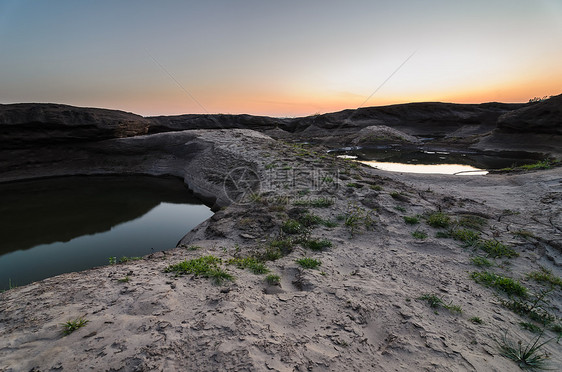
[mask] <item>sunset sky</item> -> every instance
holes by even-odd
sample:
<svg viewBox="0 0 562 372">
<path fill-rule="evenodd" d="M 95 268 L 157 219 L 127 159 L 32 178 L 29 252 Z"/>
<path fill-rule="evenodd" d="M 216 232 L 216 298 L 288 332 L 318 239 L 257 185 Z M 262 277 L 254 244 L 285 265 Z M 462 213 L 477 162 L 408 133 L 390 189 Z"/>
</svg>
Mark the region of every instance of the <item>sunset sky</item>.
<svg viewBox="0 0 562 372">
<path fill-rule="evenodd" d="M 300 116 L 351 108 L 417 101 L 436 101 L 476 103 L 489 101 L 526 102 L 530 97 L 562 94 L 562 0 L 486 0 L 456 1 L 445 0 L 339 1 L 322 0 L 278 1 L 259 0 L 155 1 L 51 1 L 0 0 L 0 103 L 31 102 L 50 102 L 125 110 L 144 115 L 165 115 L 187 113 L 244 113 L 274 116 Z"/>
</svg>

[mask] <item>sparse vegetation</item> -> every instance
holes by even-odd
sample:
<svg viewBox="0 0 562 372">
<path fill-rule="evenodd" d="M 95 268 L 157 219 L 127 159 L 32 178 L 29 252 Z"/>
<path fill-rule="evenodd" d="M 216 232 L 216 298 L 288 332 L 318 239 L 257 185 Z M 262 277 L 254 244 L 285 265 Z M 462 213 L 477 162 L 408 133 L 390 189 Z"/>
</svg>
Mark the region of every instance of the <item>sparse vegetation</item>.
<svg viewBox="0 0 562 372">
<path fill-rule="evenodd" d="M 85 326 L 89 321 L 83 318 L 84 317 L 80 317 L 73 320 L 70 320 L 66 322 L 61 324 L 62 328 L 62 333 L 64 336 L 68 335 L 72 333 L 78 329 Z"/>
<path fill-rule="evenodd" d="M 430 214 L 429 214 L 427 218 L 427 224 L 435 228 L 445 228 L 449 226 L 450 222 L 450 217 L 447 215 L 441 212 L 434 212 Z"/>
<path fill-rule="evenodd" d="M 536 325 L 528 322 L 519 322 L 519 324 L 522 328 L 527 330 L 533 333 L 541 333 L 542 331 L 542 329 Z"/>
<path fill-rule="evenodd" d="M 188 274 L 193 274 L 195 275 L 213 279 L 216 284 L 220 284 L 225 280 L 234 280 L 233 276 L 225 271 L 219 266 L 223 261 L 219 258 L 209 255 L 211 256 L 204 256 L 190 260 L 186 260 L 177 264 L 168 266 L 164 270 L 164 272 L 173 272 L 177 276 Z"/>
<path fill-rule="evenodd" d="M 305 239 L 302 243 L 302 245 L 309 249 L 318 251 L 323 249 L 332 247 L 332 242 L 328 240 L 324 239 Z"/>
<path fill-rule="evenodd" d="M 245 258 L 235 258 L 228 260 L 228 264 L 236 265 L 239 268 L 245 269 L 249 269 L 253 273 L 257 275 L 260 274 L 265 274 L 269 272 L 269 269 L 265 265 L 265 264 L 254 257 L 247 257 Z"/>
<path fill-rule="evenodd" d="M 370 188 L 375 191 L 382 191 L 383 189 L 383 187 L 379 185 L 371 185 Z"/>
<path fill-rule="evenodd" d="M 486 225 L 487 221 L 483 218 L 478 216 L 472 215 L 464 215 L 459 218 L 456 222 L 457 226 L 463 227 L 476 230 L 480 230 Z"/>
<path fill-rule="evenodd" d="M 391 192 L 390 195 L 393 199 L 404 202 L 408 202 L 409 200 L 409 198 L 405 195 L 402 193 L 395 191 L 393 192 Z"/>
<path fill-rule="evenodd" d="M 448 304 L 445 303 L 442 298 L 434 294 L 430 294 L 426 293 L 419 297 L 418 300 L 426 301 L 431 308 L 436 308 L 442 307 L 454 313 L 458 313 L 458 314 L 462 313 L 462 308 L 458 305 L 454 305 L 452 302 Z"/>
<path fill-rule="evenodd" d="M 143 260 L 143 257 L 132 257 L 122 256 L 121 258 L 113 257 L 109 257 L 109 264 L 112 265 L 120 264 L 125 263 L 131 261 Z"/>
<path fill-rule="evenodd" d="M 310 199 L 300 199 L 295 201 L 293 205 L 302 206 L 310 206 L 318 208 L 326 208 L 332 206 L 334 203 L 333 199 L 325 197 L 320 197 L 322 198 Z"/>
<path fill-rule="evenodd" d="M 372 211 L 368 211 L 356 205 L 349 205 L 345 215 L 344 216 L 344 224 L 349 230 L 352 237 L 360 228 L 371 229 L 375 226 L 376 222 Z"/>
<path fill-rule="evenodd" d="M 478 245 L 481 250 L 487 253 L 488 257 L 496 258 L 503 257 L 512 258 L 520 255 L 513 249 L 496 240 L 482 240 L 484 241 L 479 241 Z"/>
<path fill-rule="evenodd" d="M 126 276 L 123 278 L 118 279 L 118 282 L 124 283 L 128 283 L 130 281 L 130 277 L 128 276 Z"/>
<path fill-rule="evenodd" d="M 480 235 L 478 232 L 468 229 L 454 229 L 449 232 L 449 235 L 454 239 L 463 242 L 466 247 L 475 246 L 480 239 Z"/>
<path fill-rule="evenodd" d="M 292 252 L 295 242 L 290 238 L 280 238 L 273 240 L 269 243 L 271 248 L 279 251 L 281 255 L 286 255 Z"/>
<path fill-rule="evenodd" d="M 528 370 L 542 369 L 546 369 L 546 361 L 549 357 L 545 352 L 541 352 L 541 348 L 551 340 L 539 343 L 542 334 L 538 335 L 536 338 L 525 345 L 523 345 L 522 341 L 518 341 L 516 345 L 507 339 L 505 333 L 502 342 L 498 344 L 502 355 L 516 362 L 521 369 L 530 369 Z"/>
<path fill-rule="evenodd" d="M 403 218 L 405 223 L 409 224 L 414 225 L 419 223 L 419 218 L 416 216 L 404 216 Z"/>
<path fill-rule="evenodd" d="M 493 263 L 484 257 L 477 256 L 471 258 L 471 262 L 475 265 L 479 267 L 489 267 L 493 266 Z"/>
<path fill-rule="evenodd" d="M 469 318 L 469 322 L 470 321 L 475 324 L 483 324 L 483 323 L 482 319 L 476 316 Z"/>
<path fill-rule="evenodd" d="M 412 236 L 417 239 L 423 240 L 427 238 L 428 236 L 428 234 L 426 232 L 417 230 L 413 232 L 412 231 Z"/>
<path fill-rule="evenodd" d="M 347 185 L 345 186 L 352 188 L 362 188 L 363 186 L 363 185 L 358 183 L 352 182 L 351 183 L 347 183 Z"/>
<path fill-rule="evenodd" d="M 539 271 L 530 272 L 527 276 L 528 278 L 532 279 L 537 282 L 542 284 L 546 284 L 553 287 L 558 286 L 562 288 L 562 279 L 556 276 L 549 270 L 543 267 L 541 267 Z"/>
<path fill-rule="evenodd" d="M 510 167 L 500 169 L 499 171 L 510 172 L 517 171 L 521 171 L 540 170 L 549 169 L 560 164 L 560 160 L 550 159 L 545 159 L 536 163 Z"/>
<path fill-rule="evenodd" d="M 536 236 L 533 233 L 527 230 L 523 230 L 521 229 L 514 232 L 512 233 L 516 236 L 517 236 L 526 240 L 530 240 L 528 239 L 533 238 Z"/>
<path fill-rule="evenodd" d="M 281 227 L 282 231 L 288 234 L 299 234 L 304 232 L 305 228 L 300 222 L 295 220 L 290 219 L 286 221 L 285 221 Z"/>
<path fill-rule="evenodd" d="M 321 261 L 308 257 L 303 257 L 305 258 L 298 259 L 297 258 L 296 263 L 300 265 L 302 267 L 308 269 L 315 269 L 321 265 Z"/>
<path fill-rule="evenodd" d="M 486 286 L 500 290 L 511 296 L 512 295 L 523 297 L 527 297 L 527 289 L 517 281 L 516 281 L 511 278 L 502 276 L 489 272 L 471 272 L 471 278 L 477 282 Z"/>
<path fill-rule="evenodd" d="M 268 274 L 265 279 L 268 284 L 271 285 L 279 285 L 280 283 L 280 276 L 275 274 Z"/>
</svg>

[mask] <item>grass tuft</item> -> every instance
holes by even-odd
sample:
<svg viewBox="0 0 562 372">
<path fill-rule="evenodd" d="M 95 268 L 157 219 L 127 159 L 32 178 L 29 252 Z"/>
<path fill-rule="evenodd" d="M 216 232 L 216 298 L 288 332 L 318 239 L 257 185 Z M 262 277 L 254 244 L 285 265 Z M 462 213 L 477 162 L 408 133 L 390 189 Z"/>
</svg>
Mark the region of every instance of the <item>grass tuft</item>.
<svg viewBox="0 0 562 372">
<path fill-rule="evenodd" d="M 509 277 L 505 277 L 489 272 L 471 272 L 471 278 L 475 281 L 488 287 L 494 288 L 502 291 L 509 295 L 515 295 L 521 297 L 527 297 L 527 289 L 518 282 Z"/>
<path fill-rule="evenodd" d="M 324 239 L 307 239 L 303 241 L 302 240 L 302 245 L 307 248 L 313 250 L 317 251 L 332 247 L 332 242 L 328 240 Z"/>
<path fill-rule="evenodd" d="M 507 339 L 506 335 L 504 335 L 502 342 L 499 346 L 501 355 L 502 355 L 516 362 L 521 369 L 527 369 L 531 370 L 542 369 L 546 369 L 546 360 L 549 358 L 546 352 L 541 352 L 541 348 L 551 340 L 539 343 L 542 333 L 535 338 L 525 345 L 520 341 L 515 344 Z"/>
<path fill-rule="evenodd" d="M 414 225 L 419 223 L 419 218 L 416 216 L 404 216 L 403 218 L 405 223 L 407 224 Z"/>
<path fill-rule="evenodd" d="M 296 263 L 300 265 L 302 267 L 308 269 L 315 269 L 321 265 L 321 261 L 308 257 L 303 257 L 305 258 L 298 259 L 297 258 Z"/>
<path fill-rule="evenodd" d="M 541 267 L 539 271 L 530 272 L 527 277 L 534 280 L 539 283 L 543 284 L 547 284 L 552 287 L 557 286 L 562 287 L 562 279 L 556 276 L 549 270 L 543 267 Z"/>
<path fill-rule="evenodd" d="M 435 228 L 445 228 L 449 226 L 450 224 L 450 217 L 447 215 L 441 212 L 434 212 L 430 214 L 429 214 L 427 218 L 427 224 Z"/>
<path fill-rule="evenodd" d="M 493 266 L 493 263 L 484 257 L 477 256 L 471 258 L 471 262 L 475 265 L 479 267 L 489 267 Z"/>
<path fill-rule="evenodd" d="M 268 274 L 265 279 L 268 284 L 271 285 L 279 285 L 280 283 L 280 276 L 275 274 Z"/>
<path fill-rule="evenodd" d="M 78 329 L 85 326 L 89 321 L 83 318 L 84 317 L 80 317 L 73 320 L 71 320 L 61 324 L 62 328 L 62 332 L 64 336 L 68 335 L 72 333 Z"/>
<path fill-rule="evenodd" d="M 492 239 L 493 240 L 484 240 L 479 242 L 478 245 L 480 249 L 488 254 L 487 256 L 494 258 L 504 257 L 511 258 L 519 256 L 519 253 L 512 248 L 507 246 L 500 242 Z"/>
<path fill-rule="evenodd" d="M 269 272 L 269 269 L 265 265 L 265 264 L 254 257 L 248 257 L 244 258 L 234 258 L 229 260 L 227 264 L 232 264 L 237 266 L 238 268 L 245 269 L 249 269 L 253 273 L 257 275 L 261 274 L 265 274 Z"/>
<path fill-rule="evenodd" d="M 431 308 L 435 308 L 436 309 L 440 307 L 442 307 L 454 313 L 458 313 L 458 314 L 462 313 L 462 309 L 459 305 L 455 305 L 451 302 L 452 303 L 447 304 L 438 296 L 434 294 L 430 294 L 426 293 L 427 294 L 424 294 L 417 299 L 421 300 L 426 301 Z"/>
<path fill-rule="evenodd" d="M 220 284 L 225 280 L 234 280 L 233 276 L 225 271 L 219 266 L 223 261 L 221 259 L 214 256 L 203 256 L 195 259 L 188 260 L 169 266 L 164 269 L 164 272 L 173 272 L 177 276 L 188 274 L 193 274 L 195 275 L 213 279 L 216 284 Z"/>
<path fill-rule="evenodd" d="M 422 231 L 415 230 L 417 231 L 412 232 L 412 236 L 416 239 L 423 240 L 427 238 L 428 236 L 428 235 L 426 232 Z"/>
</svg>

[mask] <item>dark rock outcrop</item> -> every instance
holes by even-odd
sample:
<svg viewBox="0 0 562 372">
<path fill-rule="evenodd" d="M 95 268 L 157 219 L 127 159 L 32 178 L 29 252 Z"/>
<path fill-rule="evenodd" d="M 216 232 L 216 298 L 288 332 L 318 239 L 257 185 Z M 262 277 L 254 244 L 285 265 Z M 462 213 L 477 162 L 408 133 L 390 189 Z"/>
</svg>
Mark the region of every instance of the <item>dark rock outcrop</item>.
<svg viewBox="0 0 562 372">
<path fill-rule="evenodd" d="M 141 116 L 121 111 L 95 108 L 83 108 L 57 104 L 40 104 L 26 103 L 24 104 L 16 104 L 0 105 L 0 147 L 5 148 L 17 148 L 57 143 L 70 143 L 101 140 L 112 138 L 128 137 L 147 134 L 150 122 Z"/>
<path fill-rule="evenodd" d="M 499 130 L 514 133 L 555 134 L 562 135 L 562 94 L 546 100 L 529 105 L 520 109 L 508 112 L 499 117 L 497 126 Z"/>
</svg>

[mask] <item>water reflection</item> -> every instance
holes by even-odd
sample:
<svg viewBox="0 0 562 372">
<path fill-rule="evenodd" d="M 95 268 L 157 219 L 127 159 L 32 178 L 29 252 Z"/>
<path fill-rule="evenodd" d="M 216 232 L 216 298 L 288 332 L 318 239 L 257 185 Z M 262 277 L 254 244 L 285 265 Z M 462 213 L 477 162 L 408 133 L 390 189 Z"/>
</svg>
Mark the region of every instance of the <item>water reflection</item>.
<svg viewBox="0 0 562 372">
<path fill-rule="evenodd" d="M 146 177 L 67 177 L 61 178 L 0 185 L 0 235 L 2 239 L 0 246 L 0 288 L 7 289 L 9 280 L 17 286 L 65 272 L 76 271 L 107 264 L 109 256 L 139 256 L 174 247 L 179 239 L 188 231 L 212 215 L 210 209 L 188 193 L 181 180 Z"/>
<path fill-rule="evenodd" d="M 387 171 L 410 173 L 429 174 L 438 174 L 461 175 L 484 175 L 488 173 L 488 171 L 479 169 L 468 165 L 454 164 L 433 164 L 429 165 L 425 164 L 410 164 L 386 162 L 368 161 L 361 161 L 359 162 L 373 167 L 379 169 Z"/>
</svg>

